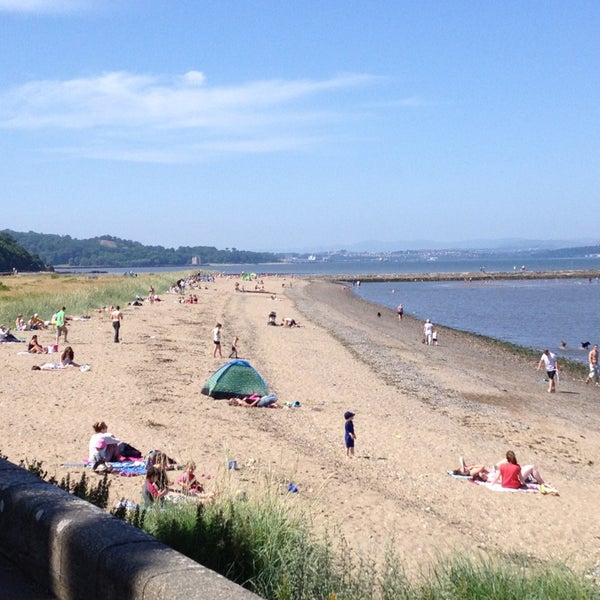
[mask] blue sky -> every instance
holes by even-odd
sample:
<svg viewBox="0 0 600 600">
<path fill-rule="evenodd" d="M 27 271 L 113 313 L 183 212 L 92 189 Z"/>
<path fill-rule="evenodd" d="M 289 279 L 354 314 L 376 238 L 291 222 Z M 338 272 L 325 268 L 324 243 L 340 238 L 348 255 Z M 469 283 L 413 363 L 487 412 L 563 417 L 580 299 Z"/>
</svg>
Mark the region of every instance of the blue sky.
<svg viewBox="0 0 600 600">
<path fill-rule="evenodd" d="M 600 2 L 516 2 L 303 0 L 0 0 L 0 122 L 1 228 L 88 237 L 105 234 L 163 246 L 200 245 L 257 250 L 344 247 L 367 240 L 386 242 L 420 240 L 452 241 L 506 238 L 600 240 L 597 217 L 600 191 Z"/>
</svg>

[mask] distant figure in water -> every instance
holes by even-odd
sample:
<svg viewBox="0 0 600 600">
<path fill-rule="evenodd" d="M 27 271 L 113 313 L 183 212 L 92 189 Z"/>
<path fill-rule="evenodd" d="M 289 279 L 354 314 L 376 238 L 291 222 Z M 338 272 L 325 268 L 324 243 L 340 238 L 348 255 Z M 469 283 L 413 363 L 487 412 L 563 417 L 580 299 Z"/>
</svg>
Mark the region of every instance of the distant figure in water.
<svg viewBox="0 0 600 600">
<path fill-rule="evenodd" d="M 584 342 L 581 342 L 581 347 L 584 349 L 588 349 L 590 345 L 590 342 L 588 341 Z"/>
<path fill-rule="evenodd" d="M 381 317 L 381 313 L 379 312 L 377 312 L 377 317 L 381 318 L 379 317 Z"/>
<path fill-rule="evenodd" d="M 562 349 L 566 348 L 567 345 L 565 341 L 563 339 L 560 344 L 560 346 Z"/>
</svg>

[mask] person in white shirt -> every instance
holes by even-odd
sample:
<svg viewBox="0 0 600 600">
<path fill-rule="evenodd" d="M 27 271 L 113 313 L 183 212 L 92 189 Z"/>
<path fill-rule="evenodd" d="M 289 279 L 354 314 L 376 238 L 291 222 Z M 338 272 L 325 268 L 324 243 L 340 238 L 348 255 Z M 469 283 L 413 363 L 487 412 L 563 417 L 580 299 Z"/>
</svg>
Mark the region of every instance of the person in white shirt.
<svg viewBox="0 0 600 600">
<path fill-rule="evenodd" d="M 544 364 L 549 381 L 548 393 L 555 393 L 556 387 L 555 378 L 559 369 L 558 361 L 556 355 L 545 348 L 538 364 L 537 368 L 538 372 Z"/>
</svg>

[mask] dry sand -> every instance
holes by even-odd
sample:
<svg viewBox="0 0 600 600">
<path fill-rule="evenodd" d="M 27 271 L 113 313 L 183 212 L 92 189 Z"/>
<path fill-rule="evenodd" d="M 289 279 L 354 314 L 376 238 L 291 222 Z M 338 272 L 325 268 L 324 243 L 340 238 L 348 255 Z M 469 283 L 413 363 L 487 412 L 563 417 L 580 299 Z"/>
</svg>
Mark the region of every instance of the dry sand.
<svg viewBox="0 0 600 600">
<path fill-rule="evenodd" d="M 142 450 L 161 448 L 181 462 L 194 458 L 200 473 L 211 475 L 207 485 L 209 492 L 226 474 L 250 494 L 266 484 L 265 471 L 274 481 L 293 482 L 300 491 L 292 500 L 311 509 L 318 523 L 337 522 L 352 545 L 377 556 L 391 539 L 409 572 L 458 549 L 471 556 L 479 552 L 517 553 L 544 560 L 558 560 L 578 570 L 599 567 L 600 535 L 597 508 L 600 491 L 598 434 L 600 389 L 562 375 L 557 394 L 548 394 L 534 363 L 493 347 L 480 338 L 439 328 L 440 345 L 432 348 L 421 343 L 422 323 L 406 317 L 401 324 L 394 313 L 360 301 L 346 287 L 323 280 L 265 278 L 266 293 L 234 292 L 235 278 L 220 278 L 198 290 L 199 304 L 186 306 L 167 294 L 159 304 L 125 308 L 121 344 L 114 344 L 108 315 L 95 314 L 90 322 L 74 321 L 68 334 L 78 362 L 90 363 L 90 372 L 69 369 L 58 372 L 31 371 L 31 366 L 56 357 L 21 356 L 15 344 L 2 344 L 0 451 L 15 463 L 24 458 L 43 460 L 45 469 L 61 478 L 68 472 L 78 479 L 84 468 L 64 468 L 62 463 L 85 459 L 92 422 L 106 420 L 112 433 Z M 199 394 L 206 377 L 226 360 L 214 359 L 211 331 L 217 321 L 223 323 L 224 357 L 234 335 L 240 335 L 239 352 L 259 370 L 283 402 L 300 401 L 301 408 L 277 410 L 236 408 Z M 446 475 L 446 469 L 456 467 L 459 455 L 489 464 L 499 461 L 512 448 L 522 464 L 536 463 L 545 478 L 560 490 L 560 498 L 522 493 L 498 493 Z M 142 479 L 112 476 L 111 503 L 123 497 L 138 501 Z M 343 443 L 345 410 L 355 411 L 356 459 L 346 459 Z M 302 328 L 267 327 L 269 311 L 298 320 Z M 227 473 L 225 466 L 228 459 L 236 458 L 241 470 Z M 42 332 L 41 343 L 51 344 L 52 334 Z"/>
</svg>

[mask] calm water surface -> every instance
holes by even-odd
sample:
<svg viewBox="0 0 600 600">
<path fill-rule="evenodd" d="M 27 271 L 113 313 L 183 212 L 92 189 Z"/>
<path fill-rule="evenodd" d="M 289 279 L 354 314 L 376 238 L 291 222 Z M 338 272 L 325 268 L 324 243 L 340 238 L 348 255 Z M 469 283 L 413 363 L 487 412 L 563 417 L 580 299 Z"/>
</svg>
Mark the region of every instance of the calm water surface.
<svg viewBox="0 0 600 600">
<path fill-rule="evenodd" d="M 421 319 L 429 318 L 434 322 L 457 329 L 481 334 L 528 347 L 539 349 L 547 347 L 559 354 L 575 360 L 587 362 L 587 352 L 579 346 L 582 341 L 600 342 L 600 282 L 596 279 L 577 279 L 573 280 L 554 279 L 550 280 L 534 280 L 479 282 L 422 282 L 366 283 L 354 288 L 356 295 L 385 307 L 395 308 L 402 302 L 405 312 Z M 567 342 L 567 349 L 560 349 L 561 339 Z"/>
<path fill-rule="evenodd" d="M 437 323 L 461 330 L 473 332 L 536 349 L 550 348 L 571 359 L 587 362 L 587 352 L 579 347 L 582 341 L 600 342 L 600 282 L 594 278 L 590 284 L 587 279 L 557 280 L 526 281 L 365 283 L 354 289 L 359 296 L 383 306 L 394 308 L 402 302 L 406 312 L 420 319 L 430 318 Z M 482 262 L 476 259 L 440 259 L 436 261 L 379 261 L 331 262 L 324 261 L 266 264 L 204 265 L 200 267 L 155 267 L 131 269 L 138 273 L 196 271 L 202 269 L 234 274 L 243 272 L 289 275 L 354 275 L 409 273 L 478 273 L 483 266 L 488 273 L 518 271 L 523 266 L 529 271 L 585 270 L 600 269 L 600 258 L 562 259 L 554 258 L 523 262 L 517 259 L 498 259 Z M 130 269 L 101 269 L 108 273 L 124 273 Z M 568 342 L 565 351 L 559 348 L 561 340 Z M 77 269 L 79 273 L 89 269 Z"/>
</svg>

